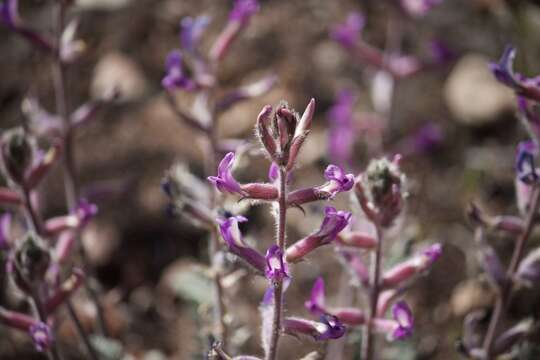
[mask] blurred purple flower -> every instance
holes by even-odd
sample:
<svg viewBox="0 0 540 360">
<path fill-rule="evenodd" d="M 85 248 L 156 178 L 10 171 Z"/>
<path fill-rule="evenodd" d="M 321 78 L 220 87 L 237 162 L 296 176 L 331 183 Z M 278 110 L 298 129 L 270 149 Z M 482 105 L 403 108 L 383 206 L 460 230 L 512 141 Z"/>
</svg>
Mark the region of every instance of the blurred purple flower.
<svg viewBox="0 0 540 360">
<path fill-rule="evenodd" d="M 0 216 L 0 250 L 5 250 L 9 248 L 9 238 L 10 234 L 11 220 L 12 216 L 11 213 L 6 212 Z"/>
<path fill-rule="evenodd" d="M 43 352 L 48 350 L 53 341 L 53 337 L 49 326 L 42 322 L 38 322 L 31 325 L 29 331 L 31 337 L 34 343 L 36 350 L 40 352 Z"/>
<path fill-rule="evenodd" d="M 244 242 L 238 226 L 238 222 L 247 222 L 246 218 L 242 216 L 234 216 L 227 219 L 217 219 L 218 225 L 219 223 L 220 232 L 228 247 L 231 252 L 244 260 L 249 264 L 262 273 L 265 273 L 267 269 L 267 259 L 256 250 L 250 247 Z"/>
<path fill-rule="evenodd" d="M 320 315 L 325 313 L 325 286 L 323 278 L 319 277 L 315 282 L 312 289 L 310 299 L 305 302 L 305 306 L 307 310 L 311 313 L 315 315 Z"/>
<path fill-rule="evenodd" d="M 180 25 L 180 40 L 182 48 L 183 49 L 192 53 L 196 53 L 196 49 L 203 33 L 210 21 L 210 18 L 207 16 L 199 16 L 194 18 L 190 17 L 186 17 L 181 20 Z"/>
<path fill-rule="evenodd" d="M 329 136 L 329 149 L 330 157 L 333 161 L 342 166 L 347 165 L 350 163 L 352 152 L 352 148 L 354 144 L 355 133 L 353 125 L 353 110 L 355 98 L 349 90 L 343 90 L 338 95 L 335 103 L 328 112 L 328 117 L 330 125 Z"/>
<path fill-rule="evenodd" d="M 428 153 L 432 151 L 440 145 L 444 138 L 443 133 L 441 127 L 436 124 L 432 122 L 430 122 L 420 128 L 416 133 L 413 138 L 414 143 L 414 147 L 417 152 L 424 153 Z"/>
<path fill-rule="evenodd" d="M 402 8 L 408 13 L 413 16 L 424 16 L 428 14 L 432 9 L 434 7 L 442 2 L 442 0 L 400 0 Z"/>
<path fill-rule="evenodd" d="M 96 204 L 91 203 L 87 200 L 85 199 L 81 199 L 76 210 L 76 214 L 79 220 L 81 225 L 83 225 L 90 221 L 92 218 L 96 216 L 98 212 L 98 208 Z"/>
<path fill-rule="evenodd" d="M 208 180 L 214 184 L 218 190 L 222 192 L 237 193 L 241 194 L 243 193 L 240 185 L 232 175 L 232 168 L 234 163 L 235 157 L 235 153 L 229 151 L 225 156 L 220 163 L 218 167 L 218 175 L 208 177 Z"/>
<path fill-rule="evenodd" d="M 0 15 L 3 23 L 11 29 L 15 30 L 20 21 L 19 22 L 18 9 L 18 0 L 5 0 L 0 6 Z"/>
<path fill-rule="evenodd" d="M 519 87 L 519 83 L 516 79 L 513 69 L 513 64 L 515 57 L 516 53 L 516 49 L 512 46 L 508 45 L 505 49 L 498 63 L 490 63 L 489 66 L 490 69 L 493 73 L 497 80 L 506 85 L 513 88 Z"/>
<path fill-rule="evenodd" d="M 397 326 L 392 334 L 392 338 L 396 340 L 400 340 L 408 337 L 412 335 L 414 326 L 414 321 L 412 313 L 410 309 L 405 301 L 399 301 L 392 307 L 392 311 L 393 317 L 397 324 Z"/>
<path fill-rule="evenodd" d="M 336 316 L 325 314 L 320 317 L 321 322 L 316 325 L 319 335 L 315 336 L 315 340 L 322 341 L 330 339 L 337 339 L 341 337 L 345 334 L 346 328 Z"/>
<path fill-rule="evenodd" d="M 518 150 L 516 160 L 516 170 L 518 179 L 522 182 L 529 185 L 537 181 L 538 181 L 539 177 L 536 171 L 535 159 L 538 154 L 538 149 L 536 145 L 533 141 L 529 140 L 527 141 L 523 141 L 518 144 Z"/>
<path fill-rule="evenodd" d="M 426 267 L 433 265 L 433 263 L 439 259 L 442 254 L 442 248 L 441 244 L 437 243 L 435 243 L 422 251 L 422 255 L 426 257 L 427 259 L 427 263 Z"/>
<path fill-rule="evenodd" d="M 249 20 L 259 9 L 259 4 L 257 0 L 235 0 L 234 6 L 229 15 L 229 20 L 238 22 L 243 25 L 247 24 Z"/>
<path fill-rule="evenodd" d="M 344 23 L 334 26 L 330 33 L 331 38 L 338 42 L 346 48 L 352 48 L 357 41 L 360 37 L 360 33 L 365 25 L 365 20 L 363 15 L 357 12 L 354 12 L 349 15 Z"/>
<path fill-rule="evenodd" d="M 279 176 L 279 166 L 274 162 L 272 162 L 269 168 L 268 175 L 269 180 L 273 183 L 278 180 Z"/>
<path fill-rule="evenodd" d="M 290 277 L 287 264 L 284 260 L 284 254 L 282 249 L 278 245 L 274 244 L 268 249 L 265 257 L 266 263 L 266 269 L 265 274 L 267 279 L 274 283 Z"/>
<path fill-rule="evenodd" d="M 162 80 L 162 85 L 166 90 L 182 89 L 187 91 L 191 91 L 195 89 L 196 85 L 193 80 L 188 77 L 183 68 L 182 59 L 182 52 L 179 50 L 172 50 L 169 54 L 166 60 L 166 70 L 167 72 L 165 76 Z"/>
<path fill-rule="evenodd" d="M 448 46 L 445 42 L 437 39 L 431 41 L 430 45 L 431 53 L 435 63 L 439 64 L 443 64 L 453 60 L 456 56 L 455 52 L 451 49 Z"/>
</svg>

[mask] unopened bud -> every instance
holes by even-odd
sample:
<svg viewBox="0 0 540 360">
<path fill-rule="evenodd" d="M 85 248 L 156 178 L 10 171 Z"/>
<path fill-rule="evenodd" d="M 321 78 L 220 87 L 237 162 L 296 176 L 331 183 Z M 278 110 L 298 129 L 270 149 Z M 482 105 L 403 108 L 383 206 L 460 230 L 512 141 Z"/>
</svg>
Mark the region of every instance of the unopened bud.
<svg viewBox="0 0 540 360">
<path fill-rule="evenodd" d="M 24 181 L 25 175 L 33 161 L 34 149 L 34 145 L 28 134 L 21 127 L 9 130 L 3 135 L 1 142 L 1 156 L 3 168 L 6 176 L 18 184 L 22 184 Z"/>
<path fill-rule="evenodd" d="M 399 170 L 399 157 L 395 157 L 393 161 L 390 161 L 385 158 L 371 161 L 366 170 L 361 176 L 361 186 L 357 186 L 357 195 L 362 205 L 363 209 L 369 209 L 367 216 L 376 216 L 376 220 L 381 226 L 386 227 L 391 226 L 393 222 L 401 212 L 403 205 L 403 200 L 406 194 L 404 190 L 405 175 Z"/>
<path fill-rule="evenodd" d="M 14 254 L 13 265 L 13 273 L 15 282 L 22 291 L 31 291 L 35 286 L 43 281 L 50 262 L 50 254 L 42 240 L 34 232 L 28 232 L 19 242 Z"/>
</svg>

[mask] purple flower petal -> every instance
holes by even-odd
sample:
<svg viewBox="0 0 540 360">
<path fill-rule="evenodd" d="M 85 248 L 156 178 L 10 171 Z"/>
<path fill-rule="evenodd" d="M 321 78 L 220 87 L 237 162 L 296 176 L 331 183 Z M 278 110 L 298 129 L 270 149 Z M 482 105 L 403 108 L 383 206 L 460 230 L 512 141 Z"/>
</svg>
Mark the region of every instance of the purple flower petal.
<svg viewBox="0 0 540 360">
<path fill-rule="evenodd" d="M 346 48 L 352 48 L 358 40 L 360 36 L 360 33 L 363 28 L 365 24 L 365 20 L 362 14 L 355 12 L 349 15 L 344 23 L 336 25 L 332 30 L 330 35 L 332 39 L 338 42 Z"/>
<path fill-rule="evenodd" d="M 355 131 L 353 124 L 353 110 L 355 99 L 351 92 L 347 90 L 343 90 L 339 94 L 334 105 L 332 107 L 328 113 L 328 118 L 330 123 L 329 138 L 329 150 L 331 159 L 341 165 L 345 165 L 350 162 L 352 155 L 352 148 L 354 143 Z"/>
<path fill-rule="evenodd" d="M 529 185 L 539 180 L 539 176 L 536 170 L 535 159 L 538 154 L 538 149 L 535 143 L 529 140 L 530 141 L 524 141 L 519 143 L 518 148 L 518 152 L 516 158 L 516 171 L 518 179 L 522 182 Z"/>
<path fill-rule="evenodd" d="M 502 56 L 498 63 L 493 63 L 489 64 L 489 68 L 493 73 L 497 80 L 506 85 L 513 88 L 519 88 L 520 85 L 513 70 L 513 64 L 515 57 L 516 53 L 516 49 L 510 45 L 505 48 Z"/>
<path fill-rule="evenodd" d="M 326 314 L 321 316 L 320 320 L 321 322 L 316 325 L 319 335 L 315 336 L 315 340 L 322 341 L 330 339 L 337 339 L 341 337 L 345 334 L 346 328 L 340 321 L 336 316 Z"/>
<path fill-rule="evenodd" d="M 3 23 L 11 29 L 15 29 L 18 25 L 19 21 L 18 10 L 18 0 L 5 0 L 0 6 L 0 17 Z"/>
<path fill-rule="evenodd" d="M 259 10 L 259 4 L 257 0 L 235 0 L 234 6 L 229 15 L 229 21 L 236 21 L 244 25 L 248 22 L 251 17 Z"/>
<path fill-rule="evenodd" d="M 334 207 L 328 206 L 325 209 L 325 216 L 320 228 L 315 235 L 323 238 L 322 242 L 326 244 L 334 240 L 339 232 L 341 232 L 349 223 L 352 216 L 351 212 L 341 211 L 337 211 Z"/>
<path fill-rule="evenodd" d="M 4 213 L 0 218 L 0 250 L 5 250 L 9 248 L 9 241 L 10 233 L 11 221 L 12 215 L 9 213 Z"/>
<path fill-rule="evenodd" d="M 311 296 L 309 300 L 305 302 L 305 306 L 311 313 L 316 315 L 320 315 L 325 313 L 325 286 L 323 278 L 319 276 L 314 284 L 311 292 Z"/>
<path fill-rule="evenodd" d="M 284 254 L 282 250 L 278 245 L 274 244 L 267 251 L 265 259 L 266 259 L 266 269 L 265 274 L 267 279 L 274 283 L 274 282 L 282 280 L 290 277 L 288 271 L 288 266 L 284 259 Z"/>
<path fill-rule="evenodd" d="M 208 177 L 208 180 L 214 184 L 219 191 L 232 193 L 243 194 L 240 185 L 235 179 L 232 174 L 232 168 L 234 163 L 235 157 L 235 153 L 229 151 L 225 156 L 220 163 L 218 167 L 218 175 Z"/>
<path fill-rule="evenodd" d="M 191 91 L 196 88 L 196 84 L 185 74 L 182 63 L 182 52 L 179 50 L 174 50 L 170 52 L 166 60 L 166 74 L 162 81 L 162 85 L 166 90 L 182 89 L 187 91 Z"/>
<path fill-rule="evenodd" d="M 52 343 L 53 339 L 52 333 L 49 326 L 42 322 L 38 322 L 30 326 L 29 332 L 34 344 L 37 351 L 42 352 L 47 351 Z"/>
<path fill-rule="evenodd" d="M 180 39 L 182 48 L 187 51 L 194 53 L 196 52 L 196 49 L 204 31 L 210 22 L 210 18 L 207 16 L 199 16 L 195 18 L 189 17 L 183 18 L 180 23 Z"/>
<path fill-rule="evenodd" d="M 394 331 L 392 335 L 393 339 L 399 340 L 403 339 L 412 335 L 414 326 L 414 319 L 412 313 L 410 309 L 405 301 L 398 301 L 392 308 L 392 313 L 394 319 L 398 325 Z"/>
<path fill-rule="evenodd" d="M 219 223 L 220 232 L 230 251 L 245 261 L 263 274 L 267 269 L 266 258 L 256 250 L 249 246 L 244 242 L 240 231 L 238 225 L 239 222 L 247 222 L 246 218 L 242 216 L 234 216 L 227 219 L 217 219 L 218 225 Z"/>
</svg>

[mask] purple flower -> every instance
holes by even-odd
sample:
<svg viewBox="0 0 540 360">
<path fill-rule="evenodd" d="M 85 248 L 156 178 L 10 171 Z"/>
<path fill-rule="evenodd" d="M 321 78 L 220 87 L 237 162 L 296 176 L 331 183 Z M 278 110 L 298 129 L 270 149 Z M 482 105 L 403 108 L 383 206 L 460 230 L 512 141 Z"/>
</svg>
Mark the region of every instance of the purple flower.
<svg viewBox="0 0 540 360">
<path fill-rule="evenodd" d="M 535 159 L 538 154 L 538 149 L 536 145 L 533 141 L 529 140 L 530 141 L 524 141 L 519 143 L 518 147 L 518 151 L 516 159 L 516 170 L 518 179 L 525 184 L 529 185 L 537 181 L 539 177 L 536 171 Z"/>
<path fill-rule="evenodd" d="M 10 213 L 4 213 L 0 218 L 0 250 L 5 250 L 9 248 L 9 239 L 10 235 L 11 219 L 12 217 Z"/>
<path fill-rule="evenodd" d="M 235 153 L 229 151 L 225 156 L 220 163 L 218 167 L 218 176 L 211 176 L 207 179 L 214 184 L 219 191 L 223 192 L 236 193 L 243 194 L 240 184 L 236 181 L 232 174 L 232 168 L 234 163 L 235 157 Z"/>
<path fill-rule="evenodd" d="M 354 182 L 354 174 L 346 174 L 340 166 L 334 165 L 329 165 L 326 169 L 324 173 L 325 178 L 328 180 L 328 183 L 319 188 L 320 191 L 324 191 L 330 193 L 330 200 L 338 193 L 348 191 L 353 188 Z"/>
<path fill-rule="evenodd" d="M 334 207 L 326 206 L 325 209 L 325 216 L 320 228 L 314 235 L 320 238 L 322 244 L 327 244 L 334 240 L 340 231 L 341 232 L 349 223 L 352 215 L 350 212 L 342 211 L 337 211 Z"/>
<path fill-rule="evenodd" d="M 352 48 L 357 40 L 359 39 L 361 30 L 362 30 L 365 24 L 365 20 L 362 14 L 355 12 L 349 15 L 346 20 L 343 24 L 339 24 L 334 27 L 331 32 L 331 37 L 336 41 L 346 48 Z"/>
<path fill-rule="evenodd" d="M 162 85 L 166 90 L 182 89 L 187 91 L 191 91 L 196 88 L 196 84 L 186 74 L 183 68 L 182 61 L 182 54 L 180 50 L 173 50 L 168 56 L 166 62 L 166 76 L 162 80 Z"/>
<path fill-rule="evenodd" d="M 443 139 L 443 135 L 441 127 L 434 123 L 430 122 L 419 129 L 413 137 L 413 145 L 416 152 L 424 153 L 428 153 L 435 149 L 439 146 Z"/>
<path fill-rule="evenodd" d="M 247 24 L 249 20 L 259 9 L 259 5 L 257 0 L 236 0 L 234 6 L 229 15 L 229 20 L 238 22 L 243 25 Z"/>
<path fill-rule="evenodd" d="M 98 208 L 97 205 L 89 202 L 85 199 L 81 199 L 76 210 L 76 214 L 79 220 L 81 225 L 83 225 L 89 222 L 92 218 L 96 216 L 98 212 Z"/>
<path fill-rule="evenodd" d="M 331 159 L 341 165 L 346 165 L 351 161 L 352 149 L 354 143 L 355 133 L 353 126 L 353 110 L 355 98 L 349 90 L 344 90 L 339 93 L 335 103 L 329 111 L 328 116 L 330 122 L 329 141 L 329 150 Z"/>
<path fill-rule="evenodd" d="M 195 18 L 189 17 L 183 18 L 180 23 L 180 39 L 181 45 L 183 49 L 192 53 L 195 53 L 199 41 L 204 31 L 208 25 L 210 20 L 208 16 L 199 16 Z"/>
<path fill-rule="evenodd" d="M 267 258 L 266 258 L 256 250 L 250 247 L 244 242 L 240 231 L 238 225 L 239 222 L 247 222 L 246 218 L 242 216 L 234 216 L 227 219 L 217 219 L 220 229 L 221 234 L 227 245 L 230 251 L 247 262 L 249 264 L 262 273 L 267 272 Z"/>
<path fill-rule="evenodd" d="M 513 64 L 515 57 L 516 53 L 516 49 L 512 46 L 508 45 L 505 49 L 498 63 L 490 63 L 489 66 L 490 69 L 493 73 L 497 80 L 506 85 L 513 88 L 516 88 L 520 86 L 519 82 L 516 80 L 515 75 L 513 69 Z"/>
<path fill-rule="evenodd" d="M 40 352 L 43 352 L 48 350 L 53 341 L 53 337 L 49 326 L 42 322 L 38 322 L 30 325 L 29 332 L 31 337 L 34 343 L 36 350 Z"/>
<path fill-rule="evenodd" d="M 422 253 L 427 259 L 427 266 L 431 266 L 434 262 L 438 260 L 442 254 L 442 248 L 441 244 L 437 243 L 436 243 L 423 250 Z"/>
<path fill-rule="evenodd" d="M 346 330 L 346 328 L 340 321 L 336 316 L 325 314 L 320 317 L 320 322 L 315 325 L 319 334 L 315 336 L 315 340 L 322 341 L 330 339 L 337 339 L 343 336 Z"/>
<path fill-rule="evenodd" d="M 274 283 L 290 277 L 288 271 L 288 264 L 284 260 L 284 254 L 282 249 L 278 245 L 274 244 L 267 251 L 265 259 L 266 263 L 266 269 L 265 274 L 267 279 Z"/>
<path fill-rule="evenodd" d="M 352 215 L 350 212 L 338 211 L 334 207 L 327 206 L 325 209 L 325 216 L 320 228 L 315 232 L 295 243 L 286 250 L 286 259 L 290 262 L 298 262 L 307 254 L 319 247 L 330 243 L 337 237 L 338 233 L 344 229 L 348 224 Z"/>
<path fill-rule="evenodd" d="M 320 315 L 326 313 L 325 308 L 325 286 L 323 278 L 319 277 L 315 282 L 312 289 L 310 299 L 305 302 L 305 306 L 308 311 L 316 315 Z"/>
<path fill-rule="evenodd" d="M 405 301 L 399 301 L 392 307 L 392 311 L 393 317 L 397 324 L 397 325 L 391 336 L 392 339 L 399 340 L 404 339 L 412 335 L 414 326 L 414 321 L 412 313 L 410 309 Z"/>
<path fill-rule="evenodd" d="M 0 16 L 5 25 L 11 29 L 15 29 L 18 25 L 19 21 L 18 10 L 18 0 L 5 0 L 0 6 Z"/>
<path fill-rule="evenodd" d="M 272 162 L 269 168 L 268 175 L 269 180 L 273 183 L 277 181 L 279 177 L 279 166 L 274 162 Z"/>
</svg>

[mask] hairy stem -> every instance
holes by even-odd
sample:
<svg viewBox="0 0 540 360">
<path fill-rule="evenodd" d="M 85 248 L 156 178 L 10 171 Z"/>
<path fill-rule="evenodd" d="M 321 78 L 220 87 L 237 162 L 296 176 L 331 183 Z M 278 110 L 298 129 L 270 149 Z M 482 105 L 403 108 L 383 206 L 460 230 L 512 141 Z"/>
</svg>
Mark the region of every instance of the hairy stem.
<svg viewBox="0 0 540 360">
<path fill-rule="evenodd" d="M 513 284 L 511 280 L 514 276 L 521 262 L 527 242 L 531 234 L 535 224 L 535 220 L 540 204 L 540 186 L 534 184 L 534 187 L 523 231 L 517 241 L 513 253 L 510 264 L 507 270 L 507 281 L 500 290 L 498 294 L 494 309 L 484 341 L 483 348 L 486 359 L 492 359 L 493 344 L 496 338 L 498 326 L 510 302 Z"/>
<path fill-rule="evenodd" d="M 382 247 L 383 237 L 382 230 L 379 224 L 375 223 L 377 240 L 377 246 L 375 250 L 372 254 L 372 259 L 370 263 L 370 283 L 371 287 L 370 292 L 370 307 L 366 327 L 365 325 L 362 347 L 362 360 L 369 360 L 373 359 L 375 338 L 373 331 L 373 320 L 376 316 L 377 312 L 377 306 L 380 290 L 379 283 L 380 285 L 380 279 L 382 255 Z"/>
<path fill-rule="evenodd" d="M 64 188 L 68 210 L 72 212 L 76 210 L 79 194 L 74 155 L 74 134 L 70 122 L 66 89 L 66 84 L 65 67 L 60 56 L 60 51 L 55 56 L 53 67 L 53 76 L 56 104 L 57 112 L 64 121 L 63 158 Z M 96 309 L 98 327 L 103 335 L 107 335 L 107 331 L 103 308 L 97 290 L 93 288 L 92 279 L 95 277 L 91 268 L 88 263 L 87 257 L 80 239 L 80 234 L 77 234 L 77 246 L 83 267 L 88 276 L 89 280 L 83 284 L 85 289 Z M 66 10 L 64 1 L 57 1 L 56 28 L 56 37 L 59 47 L 60 41 L 65 25 L 65 14 Z M 81 329 L 84 333 L 80 333 L 81 337 L 87 337 L 82 326 Z M 73 319 L 75 324 L 81 321 Z M 76 314 L 75 312 L 69 311 L 70 314 Z"/>
<path fill-rule="evenodd" d="M 277 358 L 279 340 L 281 333 L 281 322 L 283 302 L 283 283 L 282 279 L 278 279 L 274 285 L 274 305 L 271 335 L 269 351 L 266 355 L 266 360 L 273 360 Z M 284 251 L 286 240 L 286 223 L 287 201 L 287 189 L 286 187 L 287 171 L 284 167 L 280 167 L 280 172 L 279 181 L 280 183 L 279 190 L 278 209 L 277 244 L 283 252 Z"/>
</svg>

